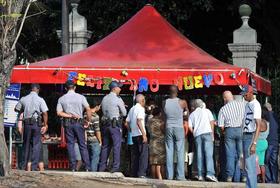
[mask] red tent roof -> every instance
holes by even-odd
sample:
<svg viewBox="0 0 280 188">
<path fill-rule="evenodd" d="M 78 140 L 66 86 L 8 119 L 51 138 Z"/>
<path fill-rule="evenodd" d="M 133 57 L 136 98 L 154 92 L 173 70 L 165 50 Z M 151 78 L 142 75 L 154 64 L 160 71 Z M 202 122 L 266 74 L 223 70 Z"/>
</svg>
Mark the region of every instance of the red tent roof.
<svg viewBox="0 0 280 188">
<path fill-rule="evenodd" d="M 157 12 L 153 6 L 147 5 L 127 22 L 114 32 L 102 40 L 82 51 L 68 55 L 50 59 L 43 61 L 30 64 L 29 66 L 23 65 L 15 67 L 12 76 L 12 82 L 20 82 L 29 83 L 33 82 L 52 83 L 64 83 L 67 78 L 62 76 L 50 75 L 54 70 L 68 72 L 73 70 L 86 72 L 91 71 L 94 75 L 103 76 L 111 76 L 115 78 L 119 78 L 121 69 L 131 71 L 134 78 L 144 76 L 160 79 L 160 84 L 170 84 L 173 77 L 184 76 L 181 74 L 194 74 L 198 72 L 203 72 L 208 73 L 213 72 L 225 72 L 229 74 L 233 72 L 239 72 L 241 68 L 221 62 L 202 50 L 181 34 L 172 26 Z M 35 79 L 34 75 L 37 74 L 46 77 L 39 79 Z M 231 82 L 226 85 L 236 85 L 236 82 Z M 243 78 L 243 84 L 249 80 Z M 159 71 L 164 72 L 164 76 L 159 74 Z M 140 70 L 143 75 L 138 75 Z M 37 70 L 42 70 L 39 74 Z M 168 82 L 166 76 L 170 78 Z M 31 73 L 33 76 L 27 76 Z"/>
</svg>

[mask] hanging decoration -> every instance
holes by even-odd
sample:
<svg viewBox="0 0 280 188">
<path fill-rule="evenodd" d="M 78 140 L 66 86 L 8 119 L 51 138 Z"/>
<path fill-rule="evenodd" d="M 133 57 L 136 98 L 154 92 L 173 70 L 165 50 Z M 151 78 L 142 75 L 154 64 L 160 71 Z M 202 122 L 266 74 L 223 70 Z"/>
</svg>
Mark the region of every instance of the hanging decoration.
<svg viewBox="0 0 280 188">
<path fill-rule="evenodd" d="M 95 85 L 94 80 L 93 82 L 94 78 L 94 77 L 90 75 L 88 75 L 86 79 L 87 81 L 86 82 L 86 86 L 90 87 L 94 87 Z"/>
<path fill-rule="evenodd" d="M 159 81 L 156 79 L 154 79 L 150 81 L 150 90 L 153 92 L 157 92 L 159 89 Z"/>
<path fill-rule="evenodd" d="M 138 87 L 137 85 L 137 81 L 134 79 L 130 80 L 128 80 L 128 81 L 130 85 L 129 90 L 132 91 L 137 91 Z"/>
<path fill-rule="evenodd" d="M 112 78 L 104 78 L 103 81 L 103 88 L 101 89 L 106 90 L 111 90 L 109 89 L 109 85 L 112 81 Z"/>
<path fill-rule="evenodd" d="M 150 90 L 150 91 L 155 92 L 159 91 L 159 87 L 160 83 L 158 79 L 153 79 L 149 80 L 147 77 L 142 77 L 138 80 L 134 79 L 124 79 L 118 80 L 114 78 L 108 77 L 96 77 L 82 73 L 78 73 L 73 71 L 73 72 L 66 73 L 69 77 L 66 79 L 75 81 L 77 85 L 81 86 L 96 87 L 96 89 L 109 90 L 109 85 L 113 79 L 115 80 L 129 86 L 129 91 L 135 91 L 142 92 Z M 217 72 L 215 73 L 209 74 L 187 75 L 183 77 L 179 76 L 178 78 L 173 80 L 173 84 L 178 86 L 178 90 L 189 90 L 197 88 L 203 88 L 204 84 L 208 89 L 212 85 L 223 85 L 225 81 L 223 73 Z M 238 79 L 245 70 L 242 69 L 238 72 L 233 72 L 229 74 L 227 80 L 234 80 L 239 83 Z M 128 76 L 128 72 L 124 69 L 121 73 L 124 77 Z"/>
<path fill-rule="evenodd" d="M 223 85 L 224 83 L 224 78 L 222 74 L 220 73 L 216 74 L 214 76 L 214 82 L 218 85 Z"/>
<path fill-rule="evenodd" d="M 73 81 L 78 75 L 78 73 L 76 72 L 69 72 L 68 75 L 68 79 L 66 80 L 72 80 Z"/>
<path fill-rule="evenodd" d="M 209 88 L 213 79 L 213 75 L 212 74 L 206 75 L 207 74 L 203 75 L 203 77 L 204 85 L 208 88 Z"/>
<path fill-rule="evenodd" d="M 230 78 L 235 79 L 236 79 L 236 75 L 233 71 L 233 73 L 231 73 Z"/>
<path fill-rule="evenodd" d="M 128 72 L 125 70 L 124 69 L 121 73 L 122 76 L 127 77 L 128 76 Z"/>
<path fill-rule="evenodd" d="M 193 81 L 193 77 L 191 76 L 187 76 L 189 77 L 185 77 L 183 78 L 184 84 L 185 91 L 186 90 L 190 90 L 194 88 Z"/>
<path fill-rule="evenodd" d="M 78 73 L 77 83 L 76 84 L 80 86 L 85 86 L 85 80 L 87 76 L 86 74 Z"/>
<path fill-rule="evenodd" d="M 203 88 L 203 83 L 201 82 L 202 80 L 202 76 L 200 75 L 198 76 L 194 76 L 194 82 L 195 88 Z"/>
<path fill-rule="evenodd" d="M 103 88 L 102 87 L 103 80 L 102 82 L 101 78 L 100 80 L 97 80 L 97 84 L 96 88 L 99 89 Z"/>
<path fill-rule="evenodd" d="M 139 92 L 148 91 L 148 79 L 146 78 L 140 78 L 139 83 L 138 90 Z"/>
<path fill-rule="evenodd" d="M 178 78 L 174 80 L 173 84 L 177 86 L 179 91 L 183 90 L 183 78 L 182 77 L 178 77 Z"/>
</svg>

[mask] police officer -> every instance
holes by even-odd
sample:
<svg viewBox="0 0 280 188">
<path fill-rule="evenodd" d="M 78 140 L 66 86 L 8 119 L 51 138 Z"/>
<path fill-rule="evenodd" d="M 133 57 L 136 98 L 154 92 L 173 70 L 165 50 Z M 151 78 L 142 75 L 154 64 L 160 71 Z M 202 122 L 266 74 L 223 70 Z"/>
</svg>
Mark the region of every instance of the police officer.
<svg viewBox="0 0 280 188">
<path fill-rule="evenodd" d="M 113 147 L 113 166 L 111 172 L 118 172 L 120 165 L 120 155 L 122 136 L 122 116 L 126 116 L 127 112 L 123 101 L 119 95 L 121 90 L 122 84 L 115 81 L 112 81 L 109 86 L 111 92 L 103 98 L 101 105 L 103 114 L 101 130 L 102 134 L 102 143 L 100 160 L 99 167 L 99 171 L 105 171 L 107 162 L 110 152 L 112 145 Z M 112 144 L 110 143 L 112 139 Z"/>
<path fill-rule="evenodd" d="M 23 137 L 24 159 L 23 168 L 26 169 L 29 158 L 29 154 L 32 153 L 31 160 L 32 161 L 31 168 L 32 171 L 36 171 L 37 169 L 40 156 L 41 146 L 42 148 L 41 134 L 43 134 L 47 131 L 48 127 L 48 108 L 44 99 L 38 96 L 40 88 L 40 84 L 31 84 L 31 91 L 29 95 L 22 97 L 15 107 L 15 111 L 19 112 L 23 112 L 23 119 L 18 121 L 23 121 L 24 125 Z M 43 125 L 42 122 L 42 115 L 43 117 Z M 21 132 L 23 131 L 19 130 Z"/>
<path fill-rule="evenodd" d="M 65 83 L 68 92 L 66 94 L 59 98 L 57 105 L 57 115 L 63 118 L 63 123 L 64 123 L 66 139 L 69 158 L 71 171 L 75 171 L 76 163 L 75 151 L 74 149 L 75 139 L 77 139 L 82 159 L 85 165 L 86 171 L 90 171 L 90 165 L 88 152 L 87 147 L 85 143 L 85 130 L 89 125 L 91 117 L 91 113 L 89 105 L 85 97 L 75 92 L 76 87 L 73 81 L 69 80 Z M 87 120 L 85 123 L 83 120 L 83 111 L 86 110 L 87 116 Z"/>
</svg>

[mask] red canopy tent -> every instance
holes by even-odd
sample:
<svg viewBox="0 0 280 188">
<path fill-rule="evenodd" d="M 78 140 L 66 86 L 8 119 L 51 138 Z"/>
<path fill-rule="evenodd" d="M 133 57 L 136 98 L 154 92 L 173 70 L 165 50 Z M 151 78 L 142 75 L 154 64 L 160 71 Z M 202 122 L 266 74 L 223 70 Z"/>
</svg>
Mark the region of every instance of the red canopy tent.
<svg viewBox="0 0 280 188">
<path fill-rule="evenodd" d="M 133 85 L 146 79 L 152 89 L 156 90 L 157 85 L 164 85 L 177 84 L 183 89 L 204 88 L 217 85 L 226 86 L 238 86 L 251 83 L 251 77 L 255 81 L 256 89 L 261 92 L 270 95 L 271 91 L 270 82 L 248 70 L 221 62 L 202 50 L 181 34 L 172 26 L 155 10 L 153 6 L 147 5 L 127 22 L 107 37 L 86 49 L 79 52 L 26 65 L 15 66 L 12 73 L 11 83 L 63 83 L 70 77 L 78 80 L 79 85 L 97 86 L 101 79 L 104 84 L 104 78 L 111 78 L 125 81 L 123 82 L 131 81 Z"/>
</svg>

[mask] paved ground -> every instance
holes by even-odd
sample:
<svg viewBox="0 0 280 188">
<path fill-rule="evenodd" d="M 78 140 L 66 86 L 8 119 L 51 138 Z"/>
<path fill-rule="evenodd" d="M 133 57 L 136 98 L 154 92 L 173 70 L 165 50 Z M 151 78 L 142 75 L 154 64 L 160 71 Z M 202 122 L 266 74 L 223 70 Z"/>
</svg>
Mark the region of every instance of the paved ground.
<svg viewBox="0 0 280 188">
<path fill-rule="evenodd" d="M 36 172 L 13 171 L 9 177 L 0 177 L 0 188 L 31 188 L 35 187 L 44 188 L 88 188 L 99 188 L 97 187 L 106 188 L 120 188 L 124 187 L 147 188 L 172 188 L 187 187 L 192 188 L 205 187 L 228 188 L 243 188 L 246 186 L 241 183 L 226 183 L 222 182 L 216 183 L 208 182 L 186 181 L 176 181 L 164 180 L 162 181 L 150 179 L 128 178 L 124 177 L 121 173 L 99 173 L 79 172 L 51 171 L 46 171 L 42 173 Z M 264 184 L 258 184 L 258 188 L 267 188 L 265 187 L 274 188 L 279 188 L 280 185 Z"/>
</svg>

